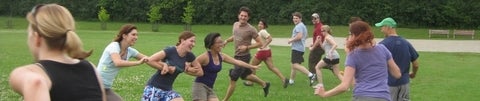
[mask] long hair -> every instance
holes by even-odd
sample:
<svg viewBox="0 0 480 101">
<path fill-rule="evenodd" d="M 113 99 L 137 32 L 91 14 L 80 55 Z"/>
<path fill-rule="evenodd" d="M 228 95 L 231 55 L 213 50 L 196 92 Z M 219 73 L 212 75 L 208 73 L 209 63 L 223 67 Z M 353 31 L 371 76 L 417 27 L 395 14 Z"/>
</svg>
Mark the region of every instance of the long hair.
<svg viewBox="0 0 480 101">
<path fill-rule="evenodd" d="M 193 37 L 196 35 L 192 32 L 189 31 L 185 31 L 181 33 L 181 34 L 178 38 L 178 43 L 177 41 L 176 46 L 177 46 L 181 44 L 181 40 L 185 40 L 189 38 Z"/>
<path fill-rule="evenodd" d="M 355 36 L 353 40 L 351 42 L 347 43 L 347 46 L 350 50 L 351 51 L 356 47 L 357 47 L 363 44 L 374 44 L 373 39 L 374 39 L 374 35 L 372 31 L 371 32 L 371 28 L 368 23 L 361 21 L 354 21 L 350 26 L 350 31 L 353 36 Z"/>
<path fill-rule="evenodd" d="M 38 5 L 33 8 L 32 11 L 27 14 L 26 18 L 30 24 L 30 26 L 33 30 L 33 31 L 38 33 L 40 37 L 43 37 L 46 41 L 46 45 L 51 49 L 56 49 L 66 51 L 69 56 L 78 59 L 82 59 L 86 58 L 92 54 L 92 50 L 88 51 L 84 51 L 82 41 L 78 36 L 75 31 L 75 21 L 69 10 L 62 6 L 57 4 L 46 4 L 44 5 Z"/>
<path fill-rule="evenodd" d="M 122 26 L 119 32 L 114 39 L 115 42 L 120 42 L 124 39 L 123 38 L 122 36 L 127 34 L 131 32 L 133 29 L 137 29 L 137 27 L 135 25 L 131 24 L 126 24 Z"/>
</svg>

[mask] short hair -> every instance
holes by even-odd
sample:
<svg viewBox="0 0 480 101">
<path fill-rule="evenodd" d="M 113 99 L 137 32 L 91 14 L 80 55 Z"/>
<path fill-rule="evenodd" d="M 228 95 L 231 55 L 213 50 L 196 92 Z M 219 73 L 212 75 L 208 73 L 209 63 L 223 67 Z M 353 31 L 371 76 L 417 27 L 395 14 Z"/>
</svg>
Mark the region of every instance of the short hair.
<svg viewBox="0 0 480 101">
<path fill-rule="evenodd" d="M 246 12 L 250 17 L 250 9 L 247 7 L 246 6 L 242 6 L 239 10 L 239 13 L 243 12 L 241 11 Z"/>
<path fill-rule="evenodd" d="M 204 45 L 206 49 L 210 49 L 213 44 L 215 44 L 215 40 L 216 38 L 222 36 L 220 34 L 216 32 L 211 32 L 213 33 L 209 33 L 205 38 L 204 41 Z"/>
<path fill-rule="evenodd" d="M 268 28 L 268 25 L 266 21 L 264 20 L 266 19 L 260 19 L 259 22 L 262 22 L 264 26 L 265 29 Z"/>
<path fill-rule="evenodd" d="M 302 14 L 299 12 L 294 12 L 293 14 L 292 12 L 292 16 L 296 16 L 300 18 L 301 20 L 302 18 Z"/>
</svg>

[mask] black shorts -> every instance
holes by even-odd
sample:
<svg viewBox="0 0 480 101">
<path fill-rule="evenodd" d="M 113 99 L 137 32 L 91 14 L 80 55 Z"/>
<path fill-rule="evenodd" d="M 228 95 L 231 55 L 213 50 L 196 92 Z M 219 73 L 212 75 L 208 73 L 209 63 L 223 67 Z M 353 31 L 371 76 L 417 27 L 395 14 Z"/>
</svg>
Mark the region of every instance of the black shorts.
<svg viewBox="0 0 480 101">
<path fill-rule="evenodd" d="M 301 64 L 303 61 L 304 63 L 304 59 L 303 56 L 304 52 L 299 51 L 295 50 L 292 50 L 291 57 L 291 62 L 292 64 L 296 63 Z"/>
<path fill-rule="evenodd" d="M 331 59 L 323 58 L 323 60 L 326 64 L 331 65 L 339 64 L 339 59 L 338 58 L 336 59 Z"/>
<path fill-rule="evenodd" d="M 236 81 L 240 78 L 244 80 L 248 75 L 252 74 L 252 70 L 248 68 L 242 67 L 235 65 L 234 64 L 234 68 L 229 70 L 229 75 L 232 81 Z M 246 63 L 250 63 L 249 62 L 251 58 L 250 54 L 243 56 L 234 56 L 235 59 L 242 61 Z"/>
</svg>

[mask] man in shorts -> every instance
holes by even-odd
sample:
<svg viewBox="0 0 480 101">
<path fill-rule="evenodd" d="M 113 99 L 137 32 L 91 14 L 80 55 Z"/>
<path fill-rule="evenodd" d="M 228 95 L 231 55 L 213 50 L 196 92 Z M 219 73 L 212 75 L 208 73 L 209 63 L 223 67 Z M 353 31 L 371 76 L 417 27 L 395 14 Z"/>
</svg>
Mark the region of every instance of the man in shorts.
<svg viewBox="0 0 480 101">
<path fill-rule="evenodd" d="M 258 37 L 257 31 L 253 26 L 248 23 L 250 11 L 251 10 L 247 7 L 241 7 L 239 11 L 238 20 L 238 21 L 233 24 L 233 36 L 232 36 L 225 40 L 225 44 L 226 43 L 234 41 L 235 47 L 235 54 L 234 58 L 243 61 L 248 64 L 251 58 L 251 54 L 249 52 L 250 49 L 258 48 L 262 45 L 260 37 Z M 231 77 L 230 83 L 223 101 L 228 101 L 235 89 L 236 85 L 236 81 L 240 78 L 244 80 L 248 80 L 259 84 L 262 85 L 265 95 L 264 93 L 265 98 L 268 94 L 270 83 L 262 80 L 254 74 L 253 73 L 251 69 L 239 67 L 240 66 L 235 65 L 233 69 L 230 69 L 229 73 L 230 79 Z M 256 44 L 251 44 L 252 39 L 256 40 Z"/>
<path fill-rule="evenodd" d="M 301 13 L 297 12 L 296 12 L 292 14 L 292 19 L 295 25 L 294 29 L 292 31 L 292 39 L 291 37 L 288 41 L 288 44 L 292 44 L 291 47 L 292 47 L 291 60 L 291 73 L 289 83 L 292 84 L 294 83 L 294 79 L 296 74 L 296 71 L 300 71 L 305 74 L 309 77 L 310 85 L 308 86 L 312 86 L 315 79 L 316 75 L 310 72 L 303 66 L 300 64 L 305 61 L 304 60 L 303 55 L 305 51 L 305 45 L 306 37 L 308 36 L 306 27 L 303 23 L 302 21 L 302 17 Z"/>
<path fill-rule="evenodd" d="M 380 22 L 374 25 L 381 28 L 381 32 L 385 33 L 385 39 L 379 43 L 382 44 L 390 51 L 395 62 L 400 69 L 402 75 L 400 79 L 395 79 L 390 73 L 388 79 L 388 84 L 390 88 L 390 93 L 393 101 L 410 101 L 409 94 L 409 84 L 410 78 L 414 78 L 417 72 L 419 65 L 417 61 L 419 56 L 417 52 L 411 44 L 406 40 L 398 35 L 396 31 L 397 24 L 394 19 L 390 18 L 386 18 Z M 410 65 L 414 69 L 410 73 Z"/>
</svg>

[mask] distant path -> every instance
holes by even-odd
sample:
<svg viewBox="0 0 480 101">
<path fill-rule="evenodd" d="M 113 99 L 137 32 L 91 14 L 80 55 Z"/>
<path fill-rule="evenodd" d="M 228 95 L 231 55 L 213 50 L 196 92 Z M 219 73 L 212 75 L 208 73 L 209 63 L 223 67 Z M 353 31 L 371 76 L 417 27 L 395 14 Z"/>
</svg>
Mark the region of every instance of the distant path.
<svg viewBox="0 0 480 101">
<path fill-rule="evenodd" d="M 407 39 L 415 48 L 417 51 L 436 52 L 469 52 L 480 53 L 480 40 L 435 40 L 415 39 Z M 280 46 L 290 46 L 290 44 L 287 44 L 288 40 L 288 38 L 274 38 L 272 42 L 271 41 L 271 45 Z M 344 49 L 345 45 L 345 38 L 343 37 L 335 37 L 335 39 L 338 45 L 337 49 Z M 307 42 L 307 47 L 312 43 L 312 39 L 308 38 L 306 44 Z M 377 43 L 384 39 L 376 38 L 375 39 Z"/>
</svg>

